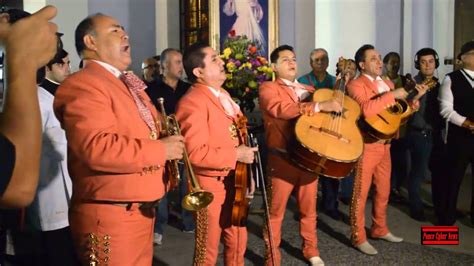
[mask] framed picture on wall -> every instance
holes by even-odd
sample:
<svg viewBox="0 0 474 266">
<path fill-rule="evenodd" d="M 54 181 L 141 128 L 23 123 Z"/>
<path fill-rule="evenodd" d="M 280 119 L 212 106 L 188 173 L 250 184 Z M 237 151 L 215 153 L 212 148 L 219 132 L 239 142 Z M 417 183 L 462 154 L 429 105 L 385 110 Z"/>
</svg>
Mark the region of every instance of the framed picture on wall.
<svg viewBox="0 0 474 266">
<path fill-rule="evenodd" d="M 234 36 L 245 35 L 249 38 L 260 44 L 260 48 L 259 53 L 263 56 L 268 57 L 270 53 L 278 44 L 278 34 L 276 26 L 278 25 L 278 0 L 210 0 L 209 4 L 210 22 L 210 45 L 219 51 L 225 39 L 229 36 Z"/>
</svg>

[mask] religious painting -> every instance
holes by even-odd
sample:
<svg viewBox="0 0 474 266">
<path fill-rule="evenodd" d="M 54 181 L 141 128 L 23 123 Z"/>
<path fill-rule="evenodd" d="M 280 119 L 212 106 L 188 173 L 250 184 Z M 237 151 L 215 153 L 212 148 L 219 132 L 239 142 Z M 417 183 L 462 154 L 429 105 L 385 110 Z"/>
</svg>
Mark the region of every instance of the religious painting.
<svg viewBox="0 0 474 266">
<path fill-rule="evenodd" d="M 276 27 L 278 22 L 277 18 L 278 12 L 278 0 L 210 0 L 210 30 L 211 34 L 210 39 L 210 43 L 214 48 L 219 49 L 227 37 L 244 35 L 259 45 L 258 53 L 263 56 L 268 57 L 270 53 L 277 45 L 278 36 Z"/>
</svg>

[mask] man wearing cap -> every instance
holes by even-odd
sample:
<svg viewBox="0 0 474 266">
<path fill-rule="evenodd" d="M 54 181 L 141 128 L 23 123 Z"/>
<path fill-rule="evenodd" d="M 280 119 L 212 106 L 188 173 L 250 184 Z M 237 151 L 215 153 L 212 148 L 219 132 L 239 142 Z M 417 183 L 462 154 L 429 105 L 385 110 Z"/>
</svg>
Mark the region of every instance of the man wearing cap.
<svg viewBox="0 0 474 266">
<path fill-rule="evenodd" d="M 444 204 L 442 214 L 438 216 L 438 221 L 440 225 L 453 225 L 456 221 L 456 208 L 459 191 L 466 169 L 469 164 L 474 167 L 474 60 L 474 41 L 469 41 L 462 46 L 458 58 L 462 63 L 462 68 L 451 73 L 447 74 L 441 86 L 439 98 L 441 110 L 441 114 L 447 121 L 447 141 L 448 159 L 447 164 L 448 174 L 444 182 Z M 474 224 L 474 196 L 472 196 L 471 203 L 471 223 Z"/>
<path fill-rule="evenodd" d="M 75 44 L 79 55 L 84 61 L 84 68 L 67 78 L 57 91 L 54 103 L 54 109 L 56 116 L 65 130 L 68 142 L 68 167 L 73 183 L 69 220 L 76 251 L 83 265 L 151 265 L 153 254 L 152 242 L 153 236 L 154 208 L 166 190 L 163 170 L 166 160 L 181 159 L 184 147 L 182 136 L 174 136 L 158 139 L 161 128 L 159 122 L 161 118 L 144 91 L 146 86 L 138 77 L 125 71 L 131 62 L 129 36 L 116 19 L 102 14 L 94 14 L 81 21 L 75 30 Z"/>
</svg>

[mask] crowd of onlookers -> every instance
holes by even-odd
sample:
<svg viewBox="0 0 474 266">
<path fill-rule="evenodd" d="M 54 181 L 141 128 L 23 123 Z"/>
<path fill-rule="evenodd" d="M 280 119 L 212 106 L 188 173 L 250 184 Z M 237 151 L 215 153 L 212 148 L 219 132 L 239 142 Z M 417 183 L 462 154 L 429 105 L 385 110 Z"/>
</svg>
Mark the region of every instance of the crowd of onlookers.
<svg viewBox="0 0 474 266">
<path fill-rule="evenodd" d="M 52 265 L 72 265 L 77 262 L 73 250 L 68 214 L 73 190 L 67 163 L 68 149 L 66 134 L 57 118 L 53 105 L 57 89 L 71 73 L 69 55 L 61 45 L 61 33 L 57 33 L 56 25 L 50 21 L 56 15 L 56 8 L 48 6 L 32 15 L 19 10 L 9 10 L 0 15 L 0 40 L 4 53 L 4 92 L 3 110 L 0 117 L 0 207 L 5 208 L 23 208 L 19 211 L 4 212 L 2 225 L 12 228 L 5 238 L 28 239 L 23 246 L 34 255 L 15 258 L 27 263 L 37 260 L 46 261 Z M 460 186 L 467 167 L 474 163 L 474 45 L 472 41 L 463 45 L 458 57 L 461 68 L 449 74 L 441 80 L 435 73 L 440 63 L 438 54 L 431 48 L 424 48 L 418 51 L 414 58 L 415 68 L 420 71 L 413 76 L 400 75 L 401 56 L 393 51 L 383 57 L 384 79 L 391 80 L 396 88 L 406 87 L 409 82 L 422 83 L 428 80 L 436 80 L 435 84 L 420 100 L 419 109 L 400 129 L 396 138 L 392 140 L 390 149 L 392 163 L 390 201 L 394 203 L 408 203 L 411 218 L 421 221 L 427 221 L 424 201 L 421 195 L 422 183 L 431 183 L 431 191 L 437 225 L 454 225 L 457 216 L 456 207 Z M 158 98 L 164 98 L 164 108 L 168 116 L 175 113 L 178 102 L 191 86 L 184 78 L 183 55 L 178 49 L 168 48 L 159 55 L 144 59 L 142 65 L 142 79 L 147 87 L 145 91 L 157 110 L 162 110 Z M 170 210 L 179 218 L 184 233 L 195 233 L 195 226 L 192 214 L 182 208 L 180 202 L 188 192 L 187 175 L 181 163 L 178 168 L 181 176 L 176 204 L 171 205 L 166 194 L 156 207 L 157 218 L 154 227 L 154 243 L 161 245 Z M 336 220 L 341 219 L 338 202 L 349 205 L 352 198 L 354 173 L 341 180 L 320 176 L 321 195 L 319 210 Z M 334 88 L 337 77 L 328 73 L 329 58 L 326 49 L 318 48 L 310 52 L 311 71 L 297 80 L 315 88 Z M 84 42 L 75 45 L 79 53 L 87 48 L 94 52 L 95 42 L 87 37 L 91 32 L 86 23 L 77 27 L 76 36 L 83 25 Z M 348 68 L 350 81 L 358 76 L 357 65 L 353 59 Z M 400 192 L 403 185 L 408 189 L 408 199 Z M 471 209 L 471 221 L 474 225 L 474 199 Z M 21 254 L 22 250 L 16 249 L 16 255 Z M 335 75 L 342 71 L 338 68 Z"/>
</svg>

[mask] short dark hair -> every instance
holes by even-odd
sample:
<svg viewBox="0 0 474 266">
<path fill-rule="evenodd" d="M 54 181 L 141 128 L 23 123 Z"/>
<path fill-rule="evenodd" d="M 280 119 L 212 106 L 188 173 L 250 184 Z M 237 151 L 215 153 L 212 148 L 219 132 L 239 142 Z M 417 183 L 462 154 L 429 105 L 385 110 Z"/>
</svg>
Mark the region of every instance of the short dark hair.
<svg viewBox="0 0 474 266">
<path fill-rule="evenodd" d="M 63 60 L 67 55 L 68 57 L 68 52 L 63 49 L 61 49 L 61 50 L 57 52 L 53 59 L 52 59 L 48 62 L 46 66 L 50 69 L 51 69 L 53 64 L 60 64 L 64 63 Z"/>
<path fill-rule="evenodd" d="M 75 33 L 75 47 L 78 54 L 81 57 L 82 52 L 86 49 L 86 46 L 84 42 L 84 36 L 95 33 L 94 32 L 94 18 L 100 16 L 105 16 L 105 15 L 101 13 L 97 13 L 87 17 L 80 22 L 76 28 Z"/>
<path fill-rule="evenodd" d="M 365 44 L 359 48 L 356 52 L 354 57 L 356 64 L 356 66 L 359 71 L 361 70 L 359 64 L 361 61 L 365 60 L 365 53 L 367 50 L 371 50 L 376 48 L 372 45 L 368 44 Z"/>
<path fill-rule="evenodd" d="M 390 58 L 390 57 L 394 57 L 398 58 L 399 62 L 400 60 L 401 59 L 399 54 L 396 52 L 390 52 L 386 54 L 383 59 L 383 63 L 386 64 L 387 64 Z"/>
<path fill-rule="evenodd" d="M 205 55 L 203 51 L 203 49 L 210 47 L 209 45 L 201 42 L 198 42 L 190 46 L 185 50 L 183 58 L 183 63 L 185 71 L 189 81 L 192 83 L 196 82 L 197 78 L 193 73 L 193 70 L 198 67 L 205 67 L 204 61 Z"/>
<path fill-rule="evenodd" d="M 279 57 L 279 54 L 280 52 L 288 50 L 294 53 L 294 48 L 291 46 L 284 44 L 286 45 L 282 45 L 273 50 L 270 56 L 270 59 L 271 63 L 276 63 Z"/>
<path fill-rule="evenodd" d="M 174 48 L 167 48 L 163 50 L 160 56 L 160 59 L 154 59 L 156 60 L 160 60 L 160 62 L 165 62 L 168 58 L 169 54 L 172 52 L 176 52 L 181 54 L 182 53 L 178 50 Z"/>
</svg>

